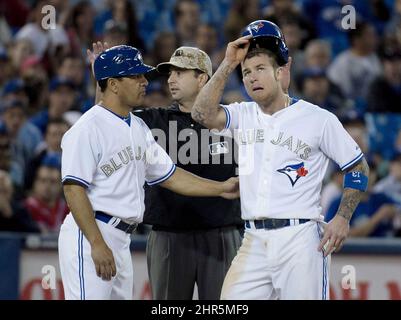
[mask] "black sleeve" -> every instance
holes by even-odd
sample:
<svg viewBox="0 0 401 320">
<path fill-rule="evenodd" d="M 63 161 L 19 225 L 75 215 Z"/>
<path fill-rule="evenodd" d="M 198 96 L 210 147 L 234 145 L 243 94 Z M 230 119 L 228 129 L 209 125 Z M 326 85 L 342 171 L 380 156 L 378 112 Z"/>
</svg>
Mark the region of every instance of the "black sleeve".
<svg viewBox="0 0 401 320">
<path fill-rule="evenodd" d="M 153 108 L 145 108 L 147 109 L 142 109 L 134 110 L 133 113 L 136 116 L 142 119 L 150 129 L 156 128 L 157 126 L 157 114 L 159 109 Z"/>
</svg>

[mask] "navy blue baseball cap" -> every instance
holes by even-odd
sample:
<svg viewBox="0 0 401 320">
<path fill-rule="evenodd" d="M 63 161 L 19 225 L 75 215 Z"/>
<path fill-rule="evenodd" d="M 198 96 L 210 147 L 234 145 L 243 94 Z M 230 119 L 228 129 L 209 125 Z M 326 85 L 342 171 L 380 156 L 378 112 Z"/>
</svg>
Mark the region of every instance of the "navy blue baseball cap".
<svg viewBox="0 0 401 320">
<path fill-rule="evenodd" d="M 123 45 L 119 45 L 108 49 L 101 53 L 96 59 L 94 63 L 94 69 L 95 79 L 98 81 L 110 78 L 125 77 L 129 76 L 145 74 L 156 69 L 154 67 L 144 64 L 142 56 L 139 50 L 131 46 Z"/>
<path fill-rule="evenodd" d="M 255 47 L 260 47 L 268 49 L 275 53 L 277 56 L 277 62 L 280 66 L 285 64 L 288 62 L 289 56 L 288 49 L 286 45 L 284 36 L 282 32 L 278 26 L 272 22 L 267 20 L 256 20 L 251 23 L 242 30 L 242 36 L 246 36 L 251 35 L 250 44 L 249 50 Z"/>
</svg>

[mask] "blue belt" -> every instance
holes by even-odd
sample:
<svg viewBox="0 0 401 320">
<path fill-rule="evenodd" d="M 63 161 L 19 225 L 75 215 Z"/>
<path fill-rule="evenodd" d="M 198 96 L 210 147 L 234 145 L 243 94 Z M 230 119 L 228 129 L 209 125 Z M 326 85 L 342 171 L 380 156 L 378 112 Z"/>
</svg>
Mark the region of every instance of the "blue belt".
<svg viewBox="0 0 401 320">
<path fill-rule="evenodd" d="M 137 223 L 131 224 L 129 224 L 121 220 L 116 224 L 117 225 L 111 224 L 111 225 L 120 230 L 130 234 L 135 231 L 138 225 Z M 103 222 L 108 223 L 109 223 L 110 220 L 114 218 L 116 218 L 101 211 L 95 211 L 95 218 Z"/>
<path fill-rule="evenodd" d="M 277 229 L 293 225 L 297 225 L 305 223 L 311 220 L 309 219 L 273 219 L 267 218 L 269 219 L 257 220 L 246 220 L 245 223 L 245 227 L 249 229 L 250 228 L 252 228 L 251 224 L 253 224 L 256 229 L 265 229 L 269 230 L 273 229 Z"/>
</svg>

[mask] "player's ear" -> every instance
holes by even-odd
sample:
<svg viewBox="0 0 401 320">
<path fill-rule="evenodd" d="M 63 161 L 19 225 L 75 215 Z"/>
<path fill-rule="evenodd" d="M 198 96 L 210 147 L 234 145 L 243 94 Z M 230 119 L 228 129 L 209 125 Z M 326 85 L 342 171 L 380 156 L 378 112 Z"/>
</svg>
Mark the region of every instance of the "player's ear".
<svg viewBox="0 0 401 320">
<path fill-rule="evenodd" d="M 109 78 L 108 81 L 108 86 L 113 93 L 117 94 L 118 92 L 118 88 L 117 81 L 118 83 L 117 79 L 113 78 Z"/>
<path fill-rule="evenodd" d="M 276 77 L 279 79 L 281 79 L 283 76 L 285 72 L 285 66 L 276 66 L 276 71 L 275 69 L 276 75 Z"/>
</svg>

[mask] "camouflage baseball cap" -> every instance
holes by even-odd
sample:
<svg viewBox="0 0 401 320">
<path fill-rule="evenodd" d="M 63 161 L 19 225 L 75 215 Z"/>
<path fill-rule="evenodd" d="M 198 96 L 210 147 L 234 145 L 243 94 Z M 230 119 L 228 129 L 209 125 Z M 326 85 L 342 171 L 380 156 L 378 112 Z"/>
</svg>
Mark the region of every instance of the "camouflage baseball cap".
<svg viewBox="0 0 401 320">
<path fill-rule="evenodd" d="M 194 47 L 190 47 L 182 46 L 175 50 L 175 51 L 171 57 L 169 62 L 161 63 L 157 65 L 157 70 L 161 73 L 168 73 L 171 66 L 173 66 L 184 69 L 197 69 L 205 73 L 210 77 L 212 76 L 212 64 L 209 56 L 203 51 L 199 49 Z"/>
</svg>

